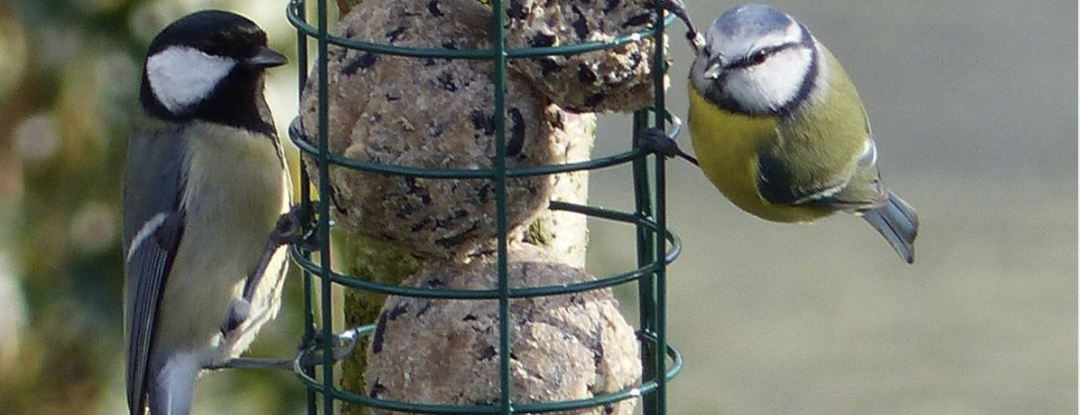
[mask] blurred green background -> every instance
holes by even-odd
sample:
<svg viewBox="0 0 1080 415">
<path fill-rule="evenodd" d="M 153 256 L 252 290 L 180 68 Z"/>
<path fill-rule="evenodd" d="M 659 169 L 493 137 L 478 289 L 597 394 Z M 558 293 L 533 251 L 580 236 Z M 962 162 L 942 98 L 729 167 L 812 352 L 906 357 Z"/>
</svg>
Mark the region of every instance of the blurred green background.
<svg viewBox="0 0 1080 415">
<path fill-rule="evenodd" d="M 850 1 L 772 2 L 804 22 L 839 58 L 858 86 L 872 119 L 886 182 L 918 210 L 922 223 L 915 266 L 904 265 L 882 239 L 860 220 L 844 216 L 805 226 L 769 224 L 734 209 L 693 167 L 675 161 L 670 171 L 670 224 L 682 234 L 686 252 L 671 269 L 669 321 L 672 341 L 684 352 L 688 366 L 670 388 L 670 414 L 1073 414 L 1077 412 L 1077 6 L 1075 1 Z M 295 54 L 295 34 L 284 18 L 284 1 L 138 0 L 0 0 L 0 414 L 112 414 L 124 412 L 118 199 L 120 174 L 144 48 L 161 26 L 190 11 L 212 7 L 239 11 L 265 27 L 275 48 Z M 204 375 L 197 392 L 196 413 L 302 414 L 303 390 L 289 373 L 236 372 Z M 624 269 L 633 262 L 632 232 L 603 222 L 593 223 L 589 270 L 598 275 Z M 291 280 L 287 310 L 257 341 L 254 354 L 272 356 L 290 354 L 299 338 L 298 278 Z M 590 189 L 594 204 L 630 208 L 629 170 L 615 169 L 594 173 Z M 296 111 L 296 66 L 271 72 L 268 97 L 282 131 Z M 685 74 L 690 61 L 688 48 L 676 36 L 669 103 L 676 114 L 685 114 Z M 628 119 L 623 116 L 604 116 L 595 152 L 608 155 L 628 147 Z M 698 26 L 704 26 L 736 2 L 688 0 Z M 634 303 L 628 289 L 623 304 Z"/>
</svg>

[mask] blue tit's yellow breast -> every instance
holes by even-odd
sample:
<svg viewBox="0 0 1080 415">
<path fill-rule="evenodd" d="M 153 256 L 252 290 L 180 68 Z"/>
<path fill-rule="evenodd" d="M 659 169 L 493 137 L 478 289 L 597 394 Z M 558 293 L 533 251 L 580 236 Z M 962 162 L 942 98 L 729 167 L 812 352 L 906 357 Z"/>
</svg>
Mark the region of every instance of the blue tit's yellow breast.
<svg viewBox="0 0 1080 415">
<path fill-rule="evenodd" d="M 734 204 L 741 209 L 766 220 L 782 222 L 806 222 L 824 215 L 819 209 L 772 204 L 762 198 L 757 185 L 759 152 L 777 142 L 779 118 L 774 116 L 754 117 L 727 111 L 709 102 L 691 85 L 689 89 L 689 126 L 693 147 L 701 168 L 710 181 Z"/>
<path fill-rule="evenodd" d="M 692 87 L 689 90 L 689 124 L 693 147 L 701 168 L 710 181 L 730 200 L 739 207 L 751 213 L 761 210 L 763 206 L 756 186 L 757 166 L 757 153 L 764 143 L 776 134 L 776 120 L 771 117 L 751 117 L 726 111 L 709 102 Z"/>
</svg>

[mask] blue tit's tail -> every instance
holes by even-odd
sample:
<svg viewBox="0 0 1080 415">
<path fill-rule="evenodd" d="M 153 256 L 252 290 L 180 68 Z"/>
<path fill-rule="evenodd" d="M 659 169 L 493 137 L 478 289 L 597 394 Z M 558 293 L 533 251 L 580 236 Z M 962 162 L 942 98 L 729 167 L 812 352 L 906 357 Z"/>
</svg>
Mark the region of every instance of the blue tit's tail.
<svg viewBox="0 0 1080 415">
<path fill-rule="evenodd" d="M 914 248 L 913 244 L 918 232 L 919 223 L 915 211 L 903 200 L 890 190 L 887 194 L 887 200 L 882 206 L 861 212 L 864 219 L 868 222 L 880 233 L 884 236 L 901 257 L 908 263 L 914 263 Z"/>
</svg>

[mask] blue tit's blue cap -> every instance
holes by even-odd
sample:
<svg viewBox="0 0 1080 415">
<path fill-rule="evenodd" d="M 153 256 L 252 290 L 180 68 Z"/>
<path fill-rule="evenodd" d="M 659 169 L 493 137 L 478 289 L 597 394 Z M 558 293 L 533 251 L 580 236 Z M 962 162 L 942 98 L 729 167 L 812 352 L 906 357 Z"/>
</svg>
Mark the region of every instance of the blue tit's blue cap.
<svg viewBox="0 0 1080 415">
<path fill-rule="evenodd" d="M 734 39 L 739 38 L 759 38 L 767 34 L 784 30 L 795 22 L 787 14 L 765 4 L 747 4 L 729 10 L 720 16 L 713 24 L 713 30 L 718 32 L 728 38 Z"/>
</svg>

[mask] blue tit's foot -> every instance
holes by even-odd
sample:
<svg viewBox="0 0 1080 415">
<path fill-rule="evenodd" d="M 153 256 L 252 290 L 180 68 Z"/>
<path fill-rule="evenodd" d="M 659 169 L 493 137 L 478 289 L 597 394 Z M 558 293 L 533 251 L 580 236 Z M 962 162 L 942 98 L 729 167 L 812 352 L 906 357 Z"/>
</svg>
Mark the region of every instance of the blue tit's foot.
<svg viewBox="0 0 1080 415">
<path fill-rule="evenodd" d="M 668 158 L 679 157 L 697 166 L 699 162 L 695 157 L 691 156 L 680 149 L 677 142 L 664 131 L 657 128 L 649 128 L 643 133 L 639 142 L 640 146 L 648 151 L 653 152 Z"/>
<path fill-rule="evenodd" d="M 695 53 L 698 54 L 704 45 L 704 37 L 696 28 L 689 16 L 688 10 L 683 0 L 660 0 L 663 8 L 674 15 L 678 18 L 683 21 L 687 29 L 686 37 Z"/>
</svg>

